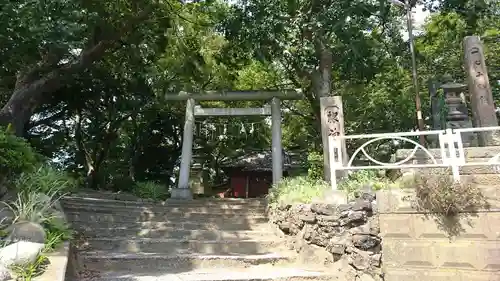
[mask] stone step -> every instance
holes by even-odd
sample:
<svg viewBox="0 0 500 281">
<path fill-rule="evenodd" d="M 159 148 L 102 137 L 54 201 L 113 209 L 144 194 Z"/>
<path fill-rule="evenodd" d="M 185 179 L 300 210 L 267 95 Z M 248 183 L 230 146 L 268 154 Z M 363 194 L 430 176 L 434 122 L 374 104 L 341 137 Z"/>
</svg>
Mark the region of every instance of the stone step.
<svg viewBox="0 0 500 281">
<path fill-rule="evenodd" d="M 241 209 L 247 207 L 266 207 L 268 202 L 264 199 L 198 199 L 186 201 L 187 200 L 173 200 L 169 199 L 166 201 L 159 203 L 132 201 L 113 200 L 109 199 L 91 198 L 72 196 L 67 196 L 62 199 L 63 204 L 81 204 L 105 206 L 117 206 L 156 207 L 178 207 L 182 208 L 187 207 L 191 208 L 196 207 L 228 209 Z"/>
<path fill-rule="evenodd" d="M 475 158 L 473 159 L 466 159 L 466 163 L 470 164 L 471 163 L 482 163 L 483 165 L 472 166 L 474 165 L 459 167 L 461 175 L 487 174 L 500 174 L 500 162 L 496 165 L 484 165 L 484 163 L 488 163 L 489 159 L 483 158 Z M 412 160 L 403 164 L 411 165 L 415 165 L 434 164 L 434 162 L 430 159 L 421 159 L 417 160 Z M 450 166 L 445 168 L 426 168 L 426 169 L 439 171 L 440 170 L 445 171 L 446 169 L 450 169 Z M 405 168 L 401 171 L 409 171 L 413 169 L 421 169 L 419 168 Z M 441 163 L 441 159 L 436 159 L 437 163 Z"/>
<path fill-rule="evenodd" d="M 470 159 L 477 158 L 486 158 L 490 159 L 494 157 L 500 153 L 500 146 L 490 146 L 486 147 L 474 147 L 464 148 L 464 153 L 466 158 Z M 404 159 L 411 155 L 412 149 L 398 149 L 394 157 L 399 161 Z M 436 159 L 441 158 L 441 149 L 428 149 L 429 153 Z M 428 154 L 421 150 L 419 150 L 415 153 L 413 158 L 425 159 L 429 157 Z"/>
<path fill-rule="evenodd" d="M 229 221 L 225 222 L 193 222 L 187 221 L 183 222 L 175 221 L 143 221 L 145 222 L 133 221 L 124 222 L 116 221 L 90 221 L 87 219 L 82 220 L 73 218 L 67 216 L 72 225 L 78 225 L 77 229 L 82 227 L 97 228 L 106 228 L 127 227 L 138 231 L 142 229 L 150 229 L 167 228 L 165 227 L 174 228 L 181 230 L 221 230 L 228 231 L 251 230 L 258 230 L 269 229 L 269 224 L 266 222 L 255 223 L 243 222 L 233 222 Z"/>
<path fill-rule="evenodd" d="M 294 281 L 313 280 L 324 281 L 337 279 L 323 272 L 301 269 L 294 267 L 284 267 L 263 265 L 261 266 L 253 266 L 249 268 L 244 268 L 240 269 L 234 268 L 203 269 L 177 273 L 165 274 L 159 276 L 155 274 L 146 274 L 140 275 L 127 272 L 110 272 L 104 273 L 95 281 L 118 281 L 118 280 L 150 281 L 154 280 L 159 281 L 251 281 Z"/>
<path fill-rule="evenodd" d="M 142 213 L 158 215 L 173 214 L 200 213 L 210 214 L 215 216 L 218 215 L 265 215 L 267 209 L 263 206 L 253 207 L 239 206 L 236 208 L 228 208 L 208 207 L 200 206 L 196 207 L 190 206 L 150 206 L 152 207 L 126 206 L 103 205 L 97 204 L 73 203 L 67 203 L 63 203 L 63 208 L 68 211 L 93 212 L 105 213 L 106 212 L 116 214 L 138 214 Z"/>
<path fill-rule="evenodd" d="M 267 225 L 260 231 L 247 230 L 239 231 L 209 230 L 199 230 L 201 229 L 189 230 L 179 229 L 175 227 L 143 228 L 144 227 L 133 228 L 125 226 L 119 226 L 111 228 L 93 228 L 80 225 L 74 225 L 73 229 L 83 234 L 87 237 L 120 237 L 124 239 L 147 238 L 180 239 L 216 240 L 248 240 L 259 239 L 269 237 L 275 233 L 268 229 Z"/>
<path fill-rule="evenodd" d="M 125 223 L 130 222 L 159 222 L 182 223 L 187 221 L 197 223 L 230 223 L 241 224 L 264 223 L 268 221 L 267 216 L 257 215 L 253 216 L 241 215 L 219 215 L 215 216 L 211 214 L 200 213 L 169 214 L 165 215 L 155 216 L 151 214 L 136 214 L 132 213 L 128 214 L 113 214 L 108 212 L 104 213 L 94 212 L 82 212 L 66 211 L 65 213 L 69 221 L 84 221 L 107 222 L 121 222 Z"/>
<path fill-rule="evenodd" d="M 473 166 L 461 167 L 460 170 L 460 174 L 463 175 L 469 175 L 488 174 L 494 175 L 498 174 L 500 177 L 500 164 L 498 167 L 492 166 Z"/>
<path fill-rule="evenodd" d="M 187 254 L 194 253 L 201 254 L 224 255 L 233 255 L 240 254 L 252 255 L 269 253 L 269 250 L 282 245 L 282 241 L 276 239 L 246 240 L 199 240 L 177 239 L 162 239 L 142 238 L 134 239 L 112 238 L 93 238 L 87 240 L 82 249 L 86 251 L 107 251 L 115 253 L 140 253 Z"/>
<path fill-rule="evenodd" d="M 476 174 L 474 175 L 462 175 L 461 178 L 462 181 L 468 183 L 476 185 L 485 186 L 500 186 L 500 174 Z"/>
<path fill-rule="evenodd" d="M 167 273 L 176 273 L 190 271 L 195 269 L 232 268 L 246 268 L 253 265 L 270 264 L 288 264 L 293 261 L 290 257 L 274 253 L 254 255 L 219 255 L 197 254 L 181 254 L 169 255 L 162 253 L 130 253 L 124 254 L 101 251 L 90 252 L 85 252 L 79 253 L 80 261 L 87 270 L 100 272 L 105 271 L 113 272 L 124 271 L 136 274 L 154 272 L 155 275 Z"/>
</svg>

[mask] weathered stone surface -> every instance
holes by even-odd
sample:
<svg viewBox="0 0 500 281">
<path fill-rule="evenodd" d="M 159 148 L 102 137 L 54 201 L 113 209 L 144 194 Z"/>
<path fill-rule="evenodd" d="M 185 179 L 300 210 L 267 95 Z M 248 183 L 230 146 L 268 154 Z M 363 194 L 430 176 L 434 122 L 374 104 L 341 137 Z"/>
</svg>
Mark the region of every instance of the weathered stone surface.
<svg viewBox="0 0 500 281">
<path fill-rule="evenodd" d="M 349 233 L 353 235 L 358 234 L 371 234 L 371 227 L 370 223 L 366 223 L 368 224 L 365 224 L 349 229 Z"/>
<path fill-rule="evenodd" d="M 339 218 L 340 220 L 339 216 L 331 215 L 332 216 L 318 215 L 316 217 L 318 225 L 325 226 L 334 227 L 340 225 Z"/>
<path fill-rule="evenodd" d="M 309 223 L 315 223 L 316 221 L 316 215 L 312 213 L 307 213 L 305 214 L 301 214 L 298 218 L 304 222 Z"/>
<path fill-rule="evenodd" d="M 343 226 L 354 223 L 359 223 L 365 221 L 366 221 L 366 213 L 362 211 L 352 211 L 348 213 L 347 217 L 343 219 L 340 221 L 340 225 Z"/>
<path fill-rule="evenodd" d="M 299 261 L 302 263 L 320 265 L 326 265 L 330 264 L 334 262 L 333 256 L 322 247 L 305 243 L 303 243 L 300 248 L 298 252 L 299 252 Z"/>
<path fill-rule="evenodd" d="M 9 280 L 11 279 L 11 275 L 7 267 L 0 263 L 0 281 L 4 281 Z"/>
<path fill-rule="evenodd" d="M 280 203 L 277 208 L 278 208 L 278 210 L 282 211 L 286 211 L 290 209 L 292 205 L 290 204 Z"/>
<path fill-rule="evenodd" d="M 347 260 L 348 259 L 342 258 L 333 264 L 332 268 L 332 272 L 333 272 L 336 277 L 337 275 L 338 280 L 347 281 L 355 281 L 356 279 L 357 274 L 358 276 L 356 269 L 351 266 Z"/>
<path fill-rule="evenodd" d="M 371 265 L 374 267 L 380 267 L 381 263 L 381 260 L 382 256 L 379 252 L 379 254 L 375 254 L 371 256 Z"/>
<path fill-rule="evenodd" d="M 333 215 L 337 213 L 338 213 L 338 211 L 336 207 L 334 205 L 322 203 L 314 203 L 312 204 L 311 205 L 311 210 L 316 213 L 320 215 L 332 216 Z"/>
<path fill-rule="evenodd" d="M 371 260 L 370 255 L 368 252 L 360 251 L 355 251 L 350 255 L 349 259 L 349 263 L 355 268 L 362 271 L 369 269 L 371 264 Z"/>
<path fill-rule="evenodd" d="M 366 274 L 363 274 L 357 277 L 356 281 L 376 281 L 371 275 L 364 273 Z"/>
<path fill-rule="evenodd" d="M 45 243 L 46 239 L 46 234 L 44 228 L 40 225 L 36 223 L 30 222 L 20 222 L 12 225 L 5 230 L 8 234 L 7 240 L 9 243 L 21 241 L 27 241 L 37 243 Z"/>
<path fill-rule="evenodd" d="M 371 202 L 375 200 L 376 199 L 376 195 L 374 193 L 368 192 L 364 192 L 364 194 L 363 192 L 359 198 L 363 200 L 365 200 Z"/>
<path fill-rule="evenodd" d="M 316 231 L 311 231 L 310 237 L 309 240 L 311 244 L 314 244 L 319 246 L 326 247 L 327 246 L 332 235 L 328 233 Z"/>
<path fill-rule="evenodd" d="M 500 265 L 500 252 L 498 247 L 500 239 L 500 213 L 497 208 L 469 213 L 464 213 L 455 221 L 443 221 L 441 217 L 427 214 L 407 208 L 406 202 L 394 197 L 394 191 L 385 191 L 380 194 L 379 198 L 384 201 L 384 212 L 379 215 L 381 231 L 380 235 L 383 239 L 383 253 L 382 260 L 386 281 L 410 281 L 419 280 L 423 281 L 446 280 L 477 281 L 484 280 L 499 280 L 498 269 Z M 372 266 L 374 261 L 378 256 L 372 255 Z M 491 148 L 485 148 L 480 151 L 487 151 Z M 493 188 L 498 190 L 498 186 L 492 185 Z"/>
<path fill-rule="evenodd" d="M 380 225 L 379 218 L 377 217 L 371 217 L 369 221 L 370 230 L 370 234 L 375 235 L 379 235 L 380 233 Z"/>
<path fill-rule="evenodd" d="M 286 234 L 290 233 L 291 223 L 289 222 L 280 222 L 278 225 L 279 229 L 283 231 Z"/>
<path fill-rule="evenodd" d="M 284 211 L 276 210 L 277 214 L 270 220 L 279 220 L 278 226 L 285 229 L 287 235 L 295 235 L 290 229 L 300 227 L 299 221 L 306 224 L 297 232 L 293 248 L 300 253 L 301 260 L 310 260 L 310 255 L 319 255 L 314 264 L 330 263 L 330 267 L 336 272 L 339 280 L 353 281 L 360 280 L 379 281 L 381 272 L 381 240 L 378 236 L 380 231 L 378 217 L 373 215 L 372 204 L 376 197 L 368 193 L 347 204 L 338 205 L 322 203 L 316 203 L 309 205 L 295 205 Z"/>
<path fill-rule="evenodd" d="M 44 244 L 25 241 L 19 241 L 0 249 L 0 264 L 9 267 L 13 265 L 22 265 L 34 262 L 44 247 Z"/>
<path fill-rule="evenodd" d="M 352 243 L 351 239 L 345 236 L 341 236 L 341 237 L 336 236 L 331 239 L 330 240 L 326 248 L 330 253 L 339 255 L 343 255 L 345 252 L 347 247 Z"/>
<path fill-rule="evenodd" d="M 372 211 L 372 203 L 369 201 L 359 198 L 353 203 L 352 210 L 355 211 Z"/>
<path fill-rule="evenodd" d="M 356 234 L 352 236 L 353 245 L 358 248 L 362 250 L 368 250 L 373 248 L 379 245 L 380 243 L 380 238 L 373 236 L 369 234 Z"/>
</svg>

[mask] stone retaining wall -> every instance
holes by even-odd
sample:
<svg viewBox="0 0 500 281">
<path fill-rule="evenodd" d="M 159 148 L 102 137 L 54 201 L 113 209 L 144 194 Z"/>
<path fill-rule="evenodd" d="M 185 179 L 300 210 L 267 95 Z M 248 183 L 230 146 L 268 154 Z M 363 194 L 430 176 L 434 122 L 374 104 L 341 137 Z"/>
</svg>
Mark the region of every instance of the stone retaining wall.
<svg viewBox="0 0 500 281">
<path fill-rule="evenodd" d="M 375 205 L 375 196 L 370 194 L 365 194 L 349 204 L 337 205 L 321 203 L 306 204 L 284 205 L 270 210 L 270 219 L 285 234 L 289 241 L 289 247 L 298 252 L 305 263 L 312 264 L 317 264 L 328 267 L 337 272 L 343 281 L 376 281 L 383 280 L 383 275 L 381 269 L 381 242 L 378 216 L 374 213 Z"/>
<path fill-rule="evenodd" d="M 500 193 L 498 188 L 489 187 L 483 191 L 491 205 L 491 209 L 461 214 L 458 219 L 449 219 L 415 210 L 410 202 L 415 193 L 407 190 L 400 190 L 382 191 L 377 193 L 378 211 L 380 222 L 380 237 L 384 240 L 383 249 L 384 253 L 383 258 L 385 281 L 496 281 L 500 280 Z"/>
</svg>

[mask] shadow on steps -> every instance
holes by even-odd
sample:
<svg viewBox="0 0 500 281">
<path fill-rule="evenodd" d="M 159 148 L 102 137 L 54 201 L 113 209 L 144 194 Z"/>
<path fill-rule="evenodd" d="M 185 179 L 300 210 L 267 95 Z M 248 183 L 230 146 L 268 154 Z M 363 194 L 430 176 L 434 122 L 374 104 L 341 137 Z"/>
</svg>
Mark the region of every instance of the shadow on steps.
<svg viewBox="0 0 500 281">
<path fill-rule="evenodd" d="M 77 234 L 71 245 L 71 257 L 67 271 L 67 281 L 105 280 L 136 281 L 135 277 L 125 276 L 125 272 L 136 276 L 162 276 L 161 280 L 176 280 L 174 274 L 184 273 L 206 268 L 247 268 L 252 266 L 265 264 L 272 265 L 290 262 L 289 258 L 269 251 L 280 244 L 267 222 L 264 200 L 195 200 L 187 202 L 174 202 L 163 205 L 150 203 L 143 205 L 133 202 L 77 198 L 68 198 L 63 201 L 63 206 Z M 122 277 L 111 279 L 105 277 L 110 272 L 124 272 Z"/>
</svg>

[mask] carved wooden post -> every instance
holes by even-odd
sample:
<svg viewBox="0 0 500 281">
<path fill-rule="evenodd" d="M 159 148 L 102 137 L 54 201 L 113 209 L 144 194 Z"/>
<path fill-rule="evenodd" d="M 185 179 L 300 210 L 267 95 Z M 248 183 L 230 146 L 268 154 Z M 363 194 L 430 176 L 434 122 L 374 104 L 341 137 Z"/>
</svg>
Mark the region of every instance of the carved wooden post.
<svg viewBox="0 0 500 281">
<path fill-rule="evenodd" d="M 343 111 L 342 100 L 340 96 L 336 96 L 332 97 L 320 97 L 321 122 L 322 138 L 323 145 L 324 167 L 324 176 L 326 181 L 331 181 L 330 173 L 331 169 L 330 164 L 330 159 L 329 136 L 333 135 L 336 136 L 340 135 L 344 135 L 344 120 Z M 343 161 L 347 161 L 347 154 L 344 140 L 342 143 L 342 157 Z"/>
<path fill-rule="evenodd" d="M 494 103 L 491 88 L 489 82 L 482 44 L 478 36 L 467 36 L 464 40 L 465 60 L 465 68 L 467 72 L 472 111 L 475 125 L 478 127 L 483 127 L 498 126 L 498 121 L 496 116 Z M 491 132 L 483 132 L 478 135 L 479 145 L 483 146 L 492 145 L 498 145 L 498 140 L 493 136 L 498 134 Z"/>
</svg>

